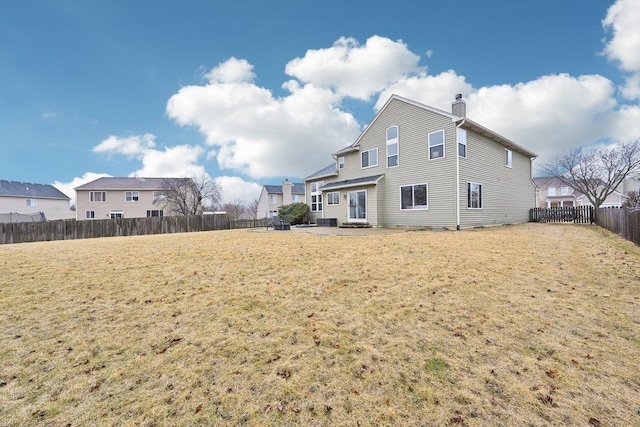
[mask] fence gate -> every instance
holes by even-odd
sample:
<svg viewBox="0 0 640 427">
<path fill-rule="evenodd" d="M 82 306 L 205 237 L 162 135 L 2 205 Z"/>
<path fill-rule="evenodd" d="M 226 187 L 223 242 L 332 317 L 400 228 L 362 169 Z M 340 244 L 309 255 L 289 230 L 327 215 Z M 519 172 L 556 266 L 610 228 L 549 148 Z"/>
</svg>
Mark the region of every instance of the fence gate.
<svg viewBox="0 0 640 427">
<path fill-rule="evenodd" d="M 591 224 L 595 222 L 595 209 L 591 206 L 581 206 L 577 207 L 566 207 L 544 208 L 534 208 L 530 210 L 530 222 L 558 222 L 587 223 Z"/>
</svg>

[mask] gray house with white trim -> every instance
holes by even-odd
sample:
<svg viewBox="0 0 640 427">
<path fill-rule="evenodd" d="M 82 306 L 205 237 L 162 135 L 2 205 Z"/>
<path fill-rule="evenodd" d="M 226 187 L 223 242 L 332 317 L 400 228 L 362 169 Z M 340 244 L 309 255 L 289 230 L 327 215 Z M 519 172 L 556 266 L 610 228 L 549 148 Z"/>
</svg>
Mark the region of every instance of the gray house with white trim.
<svg viewBox="0 0 640 427">
<path fill-rule="evenodd" d="M 9 215 L 17 213 L 21 215 L 39 217 L 41 218 L 43 213 L 46 220 L 70 219 L 75 217 L 75 213 L 70 208 L 70 198 L 52 185 L 2 180 L 0 182 L 0 222 L 15 222 L 15 218 L 20 215 Z"/>
<path fill-rule="evenodd" d="M 532 162 L 537 156 L 529 150 L 467 118 L 465 101 L 458 95 L 452 105 L 451 113 L 393 94 L 354 143 L 332 154 L 335 163 L 305 178 L 307 201 L 311 208 L 311 222 L 321 218 L 336 218 L 338 224 L 351 223 L 365 223 L 375 226 L 425 227 L 455 229 L 526 222 L 529 216 L 529 209 L 536 205 L 536 193 L 532 178 Z"/>
</svg>

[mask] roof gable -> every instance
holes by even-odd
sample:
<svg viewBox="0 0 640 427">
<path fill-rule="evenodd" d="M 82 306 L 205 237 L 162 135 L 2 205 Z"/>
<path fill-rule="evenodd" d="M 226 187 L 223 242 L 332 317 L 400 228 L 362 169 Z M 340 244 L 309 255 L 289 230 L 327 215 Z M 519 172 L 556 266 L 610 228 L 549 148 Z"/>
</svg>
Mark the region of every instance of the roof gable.
<svg viewBox="0 0 640 427">
<path fill-rule="evenodd" d="M 41 198 L 67 200 L 71 199 L 51 184 L 38 184 L 12 181 L 0 180 L 0 196 L 12 197 Z"/>
<path fill-rule="evenodd" d="M 436 114 L 447 118 L 465 128 L 481 134 L 501 144 L 507 148 L 518 152 L 532 158 L 537 157 L 537 154 L 529 151 L 523 147 L 491 130 L 465 117 L 459 116 L 443 110 L 405 98 L 393 93 L 356 140 L 353 144 L 338 151 L 332 154 L 335 156 L 353 151 L 357 151 L 361 140 L 370 128 L 373 123 L 375 123 L 393 101 L 399 101 Z"/>
</svg>

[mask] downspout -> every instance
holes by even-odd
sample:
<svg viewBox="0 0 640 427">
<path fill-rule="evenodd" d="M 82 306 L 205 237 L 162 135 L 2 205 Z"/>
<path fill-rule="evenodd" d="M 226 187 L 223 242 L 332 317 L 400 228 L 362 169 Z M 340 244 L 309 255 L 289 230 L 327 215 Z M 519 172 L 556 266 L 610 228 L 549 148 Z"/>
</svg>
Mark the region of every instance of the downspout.
<svg viewBox="0 0 640 427">
<path fill-rule="evenodd" d="M 458 131 L 461 126 L 465 123 L 466 119 L 463 118 L 458 125 L 455 126 L 456 131 L 455 134 L 456 170 L 456 201 L 455 205 L 456 213 L 456 230 L 460 230 L 460 169 L 459 160 L 460 162 L 459 150 Z"/>
</svg>

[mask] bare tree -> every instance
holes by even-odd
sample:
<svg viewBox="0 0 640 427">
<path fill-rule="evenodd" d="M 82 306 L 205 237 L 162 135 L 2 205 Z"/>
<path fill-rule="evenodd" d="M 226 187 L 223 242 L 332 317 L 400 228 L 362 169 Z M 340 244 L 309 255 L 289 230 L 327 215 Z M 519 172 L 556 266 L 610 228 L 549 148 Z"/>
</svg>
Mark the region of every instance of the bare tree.
<svg viewBox="0 0 640 427">
<path fill-rule="evenodd" d="M 193 178 L 168 178 L 163 180 L 163 188 L 160 198 L 155 202 L 171 213 L 179 215 L 189 215 L 200 214 L 209 209 L 213 210 L 219 204 L 221 197 L 221 191 L 219 183 L 204 173 L 203 175 Z"/>
<path fill-rule="evenodd" d="M 239 199 L 235 199 L 231 202 L 227 202 L 222 206 L 222 210 L 226 212 L 230 217 L 231 221 L 237 221 L 242 215 L 246 210 L 246 206 L 245 202 Z"/>
<path fill-rule="evenodd" d="M 633 190 L 626 193 L 626 199 L 624 205 L 624 206 L 629 207 L 640 207 L 640 191 L 637 191 Z"/>
<path fill-rule="evenodd" d="M 248 214 L 253 218 L 251 219 L 257 219 L 258 215 L 258 207 L 259 203 L 258 199 L 254 199 L 252 202 L 247 205 L 246 210 Z"/>
<path fill-rule="evenodd" d="M 563 183 L 584 194 L 594 207 L 598 208 L 606 199 L 623 181 L 629 175 L 640 171 L 640 139 L 608 147 L 604 147 L 592 150 L 588 150 L 582 147 L 571 150 L 555 158 L 542 166 L 542 170 L 546 175 L 555 177 Z"/>
</svg>

